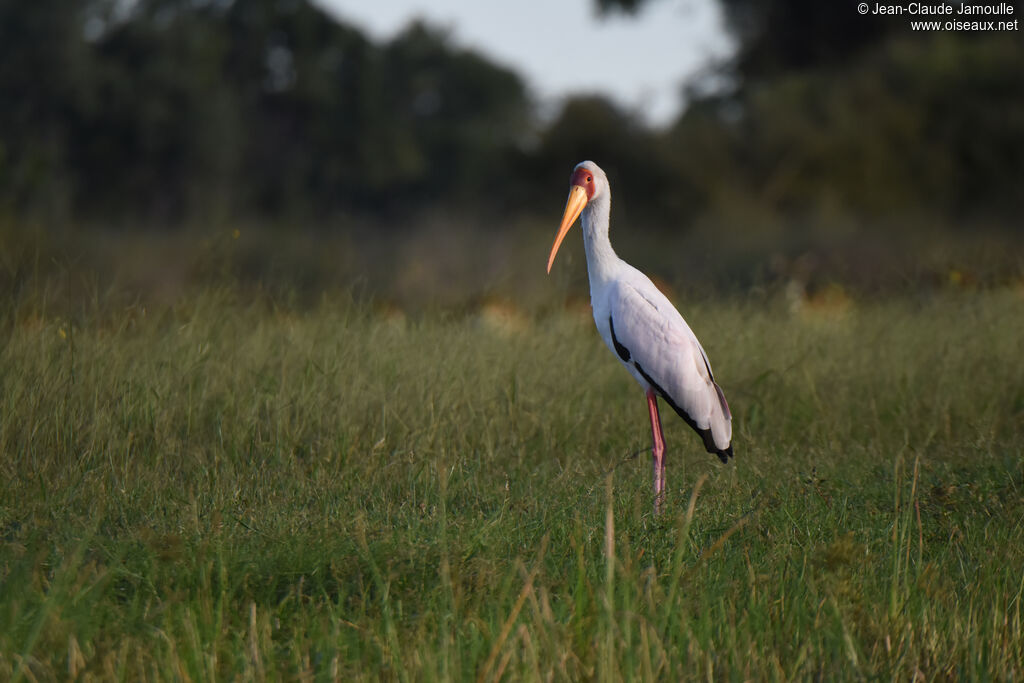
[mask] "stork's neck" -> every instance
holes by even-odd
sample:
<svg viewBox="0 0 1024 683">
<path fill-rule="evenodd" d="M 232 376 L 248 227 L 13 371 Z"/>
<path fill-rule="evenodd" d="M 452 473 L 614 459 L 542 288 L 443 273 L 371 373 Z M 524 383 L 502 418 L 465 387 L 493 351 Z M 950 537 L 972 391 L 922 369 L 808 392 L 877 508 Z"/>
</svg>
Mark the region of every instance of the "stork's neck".
<svg viewBox="0 0 1024 683">
<path fill-rule="evenodd" d="M 593 297 L 606 284 L 614 278 L 616 269 L 621 262 L 612 247 L 608 236 L 610 219 L 610 192 L 606 189 L 597 197 L 588 203 L 582 214 L 582 225 L 590 288 Z"/>
</svg>

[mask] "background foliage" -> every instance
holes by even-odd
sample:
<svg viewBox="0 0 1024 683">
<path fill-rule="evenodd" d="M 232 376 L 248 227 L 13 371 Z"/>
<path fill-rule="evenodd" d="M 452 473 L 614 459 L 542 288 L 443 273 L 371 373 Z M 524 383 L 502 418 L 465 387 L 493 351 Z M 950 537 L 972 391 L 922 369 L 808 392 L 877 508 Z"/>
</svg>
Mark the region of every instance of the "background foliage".
<svg viewBox="0 0 1024 683">
<path fill-rule="evenodd" d="M 443 31 L 415 23 L 387 43 L 377 43 L 305 0 L 141 0 L 128 5 L 110 0 L 48 0 L 0 4 L 0 204 L 8 215 L 118 225 L 141 220 L 167 228 L 198 221 L 301 219 L 327 228 L 352 214 L 389 224 L 437 207 L 465 210 L 486 205 L 515 213 L 550 212 L 552 188 L 560 188 L 572 163 L 591 157 L 613 171 L 617 196 L 627 200 L 629 215 L 670 230 L 684 230 L 701 216 L 726 216 L 737 201 L 788 217 L 873 219 L 909 215 L 960 229 L 978 219 L 1014 230 L 1024 204 L 1019 188 L 1024 166 L 1024 49 L 1018 34 L 913 33 L 901 23 L 862 17 L 841 2 L 721 0 L 739 49 L 730 63 L 709 66 L 708 78 L 687 93 L 690 106 L 668 130 L 652 130 L 633 114 L 598 96 L 569 99 L 552 121 L 541 120 L 519 75 L 453 43 Z M 601 4 L 636 9 L 637 3 L 607 0 Z"/>
</svg>

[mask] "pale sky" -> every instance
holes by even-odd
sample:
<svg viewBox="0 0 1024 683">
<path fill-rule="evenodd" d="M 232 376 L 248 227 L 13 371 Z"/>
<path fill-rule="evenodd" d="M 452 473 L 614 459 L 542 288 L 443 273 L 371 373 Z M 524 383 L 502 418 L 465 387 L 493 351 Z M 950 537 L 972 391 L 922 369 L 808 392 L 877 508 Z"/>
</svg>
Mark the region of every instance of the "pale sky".
<svg viewBox="0 0 1024 683">
<path fill-rule="evenodd" d="M 680 110 L 682 85 L 713 60 L 728 56 L 731 44 L 723 29 L 720 11 L 716 0 L 651 0 L 636 17 L 613 13 L 599 19 L 592 0 L 316 0 L 335 15 L 363 29 L 375 40 L 388 40 L 417 17 L 449 31 L 456 45 L 473 49 L 519 73 L 544 109 L 556 106 L 560 98 L 572 93 L 602 93 L 641 115 L 649 124 L 667 124 Z"/>
</svg>

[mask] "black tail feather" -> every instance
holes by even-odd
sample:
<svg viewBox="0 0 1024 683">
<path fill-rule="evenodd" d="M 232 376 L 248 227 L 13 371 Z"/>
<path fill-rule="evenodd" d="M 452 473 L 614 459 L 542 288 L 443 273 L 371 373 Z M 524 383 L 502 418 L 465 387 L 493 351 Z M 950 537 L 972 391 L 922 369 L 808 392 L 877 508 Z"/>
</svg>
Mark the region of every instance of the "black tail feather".
<svg viewBox="0 0 1024 683">
<path fill-rule="evenodd" d="M 644 370 L 639 363 L 633 362 L 636 368 L 644 378 L 681 418 L 689 426 L 700 436 L 707 452 L 717 455 L 722 463 L 728 463 L 729 458 L 733 457 L 733 449 L 731 443 L 723 450 L 716 445 L 710 428 L 701 429 L 686 411 L 681 408 Z M 723 404 L 724 409 L 728 414 L 728 407 L 725 402 L 724 395 L 719 388 L 715 385 L 719 397 Z"/>
</svg>

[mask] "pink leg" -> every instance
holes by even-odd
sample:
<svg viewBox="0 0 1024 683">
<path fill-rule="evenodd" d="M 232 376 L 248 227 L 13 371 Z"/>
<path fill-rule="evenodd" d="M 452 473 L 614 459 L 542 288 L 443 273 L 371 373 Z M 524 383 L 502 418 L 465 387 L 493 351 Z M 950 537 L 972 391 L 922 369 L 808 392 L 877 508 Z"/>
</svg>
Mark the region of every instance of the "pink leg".
<svg viewBox="0 0 1024 683">
<path fill-rule="evenodd" d="M 661 426 L 656 394 L 650 388 L 646 394 L 653 440 L 652 452 L 653 458 L 654 508 L 655 515 L 659 514 L 665 495 L 666 474 L 664 461 L 665 449 L 664 439 Z"/>
</svg>

